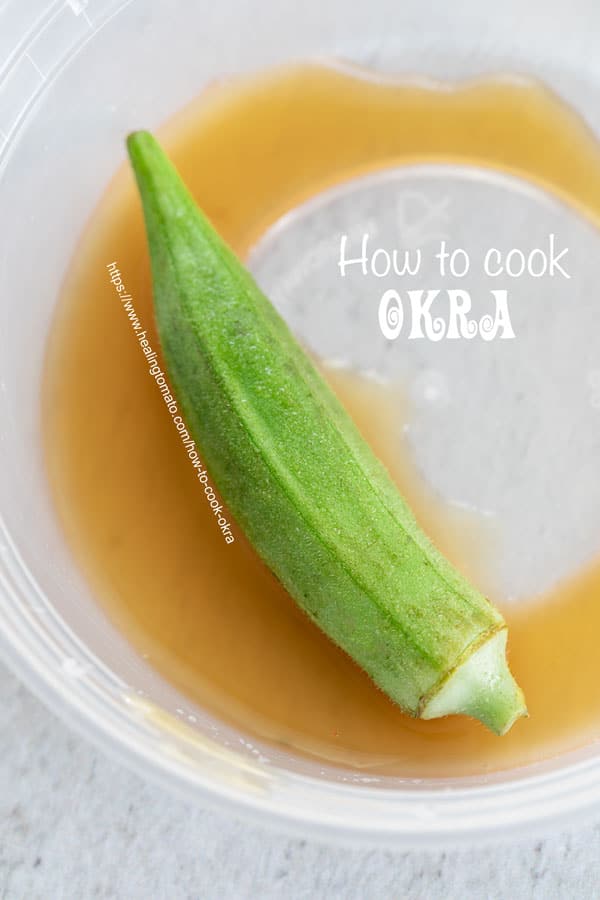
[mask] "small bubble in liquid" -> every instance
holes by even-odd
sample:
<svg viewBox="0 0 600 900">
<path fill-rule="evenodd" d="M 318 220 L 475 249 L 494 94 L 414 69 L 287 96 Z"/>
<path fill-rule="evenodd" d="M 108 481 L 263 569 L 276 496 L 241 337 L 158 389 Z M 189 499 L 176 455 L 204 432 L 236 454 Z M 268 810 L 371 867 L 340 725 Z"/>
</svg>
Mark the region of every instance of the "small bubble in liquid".
<svg viewBox="0 0 600 900">
<path fill-rule="evenodd" d="M 440 370 L 429 369 L 419 374 L 415 379 L 412 385 L 411 392 L 414 401 L 419 407 L 443 408 L 449 405 L 450 401 L 450 392 L 446 376 Z"/>
</svg>

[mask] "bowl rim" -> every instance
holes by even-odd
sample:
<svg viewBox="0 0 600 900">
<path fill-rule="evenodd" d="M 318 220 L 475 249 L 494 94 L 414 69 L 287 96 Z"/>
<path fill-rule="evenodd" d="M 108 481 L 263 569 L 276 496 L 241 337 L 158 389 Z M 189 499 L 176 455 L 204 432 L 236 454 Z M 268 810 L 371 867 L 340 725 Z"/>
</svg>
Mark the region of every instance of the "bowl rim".
<svg viewBox="0 0 600 900">
<path fill-rule="evenodd" d="M 600 806 L 600 754 L 593 744 L 543 763 L 493 775 L 482 784 L 479 778 L 409 780 L 401 787 L 372 786 L 370 778 L 360 785 L 350 776 L 346 782 L 327 780 L 297 772 L 225 749 L 215 741 L 191 742 L 185 732 L 170 735 L 167 742 L 159 728 L 149 728 L 146 716 L 133 714 L 126 685 L 111 672 L 68 627 L 28 571 L 0 515 L 0 656 L 21 680 L 58 717 L 85 738 L 135 772 L 195 803 L 217 807 L 287 832 L 345 844 L 370 844 L 420 848 L 472 844 L 512 839 L 535 830 L 539 832 L 586 816 L 591 818 Z M 80 677 L 65 677 L 64 660 L 81 667 Z"/>
</svg>

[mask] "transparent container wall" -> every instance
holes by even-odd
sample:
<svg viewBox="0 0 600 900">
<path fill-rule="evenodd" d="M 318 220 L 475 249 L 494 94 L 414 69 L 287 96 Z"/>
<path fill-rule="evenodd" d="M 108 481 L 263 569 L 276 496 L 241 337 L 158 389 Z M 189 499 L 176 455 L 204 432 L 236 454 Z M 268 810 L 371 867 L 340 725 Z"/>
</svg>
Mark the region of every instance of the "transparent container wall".
<svg viewBox="0 0 600 900">
<path fill-rule="evenodd" d="M 584 114 L 590 125 L 600 134 L 599 61 L 594 38 L 600 30 L 600 10 L 592 3 L 428 3 L 391 0 L 358 4 L 325 0 L 317 4 L 246 2 L 95 2 L 44 3 L 10 0 L 0 5 L 0 389 L 1 630 L 9 659 L 28 682 L 83 731 L 182 789 L 217 790 L 222 797 L 296 820 L 311 819 L 310 807 L 322 809 L 321 821 L 342 830 L 352 822 L 357 830 L 428 835 L 516 820 L 522 788 L 516 786 L 513 805 L 491 812 L 500 795 L 492 785 L 475 810 L 466 795 L 460 811 L 432 784 L 417 788 L 387 781 L 379 794 L 358 777 L 255 746 L 190 705 L 144 663 L 108 621 L 74 563 L 57 525 L 44 475 L 41 444 L 39 391 L 46 339 L 64 275 L 76 241 L 110 177 L 124 159 L 123 136 L 134 127 L 156 127 L 216 78 L 296 59 L 338 57 L 393 75 L 419 74 L 448 79 L 508 70 L 538 74 Z M 186 723 L 192 731 L 181 735 L 159 709 Z M 292 779 L 282 785 L 281 769 Z M 347 796 L 347 782 L 357 781 Z"/>
</svg>

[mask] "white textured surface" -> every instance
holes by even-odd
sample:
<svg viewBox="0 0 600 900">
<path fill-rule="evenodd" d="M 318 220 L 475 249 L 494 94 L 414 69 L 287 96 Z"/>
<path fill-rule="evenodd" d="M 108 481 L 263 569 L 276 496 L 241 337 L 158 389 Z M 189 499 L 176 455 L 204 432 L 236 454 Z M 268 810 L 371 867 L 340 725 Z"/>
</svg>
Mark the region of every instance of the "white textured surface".
<svg viewBox="0 0 600 900">
<path fill-rule="evenodd" d="M 258 898 L 372 900 L 555 900 L 595 900 L 600 894 L 600 825 L 514 845 L 456 852 L 412 853 L 327 847 L 308 840 L 293 839 L 233 820 L 223 814 L 189 807 L 108 760 L 71 733 L 0 665 L 0 899 L 9 900 L 86 900 L 90 898 L 116 898 L 126 900 L 241 900 Z"/>
</svg>

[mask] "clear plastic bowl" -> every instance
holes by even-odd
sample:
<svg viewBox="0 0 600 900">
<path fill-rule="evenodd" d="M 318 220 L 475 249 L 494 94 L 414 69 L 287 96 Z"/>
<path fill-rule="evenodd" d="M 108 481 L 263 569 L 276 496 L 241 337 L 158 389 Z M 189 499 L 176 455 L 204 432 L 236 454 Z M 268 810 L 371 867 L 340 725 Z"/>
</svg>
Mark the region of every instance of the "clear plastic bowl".
<svg viewBox="0 0 600 900">
<path fill-rule="evenodd" d="M 378 783 L 283 752 L 266 751 L 200 711 L 193 722 L 181 725 L 187 702 L 140 658 L 98 607 L 58 528 L 44 474 L 40 433 L 39 392 L 45 343 L 62 278 L 82 227 L 123 155 L 123 135 L 136 126 L 154 127 L 197 94 L 213 78 L 296 59 L 340 57 L 397 75 L 419 73 L 449 80 L 498 70 L 537 74 L 584 114 L 591 127 L 600 134 L 600 62 L 597 55 L 600 9 L 595 3 L 456 3 L 386 0 L 357 3 L 323 0 L 317 4 L 223 0 L 218 3 L 150 2 L 9 0 L 0 6 L 0 275 L 3 302 L 0 308 L 0 497 L 0 643 L 10 665 L 50 707 L 80 731 L 142 773 L 200 803 L 216 802 L 272 823 L 326 838 L 421 845 L 511 837 L 522 831 L 593 812 L 600 801 L 600 749 L 592 747 L 537 766 L 483 778 L 413 782 L 384 777 Z"/>
</svg>

